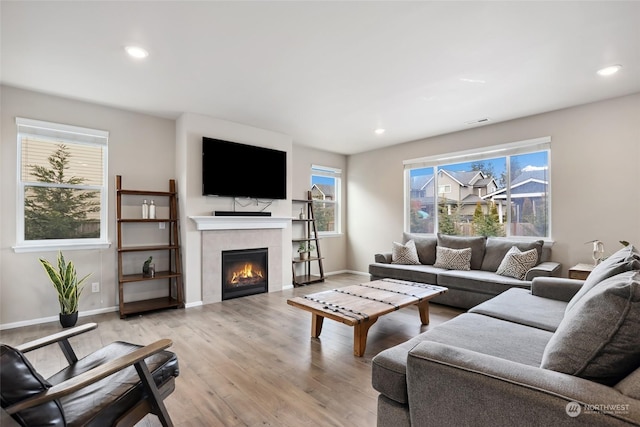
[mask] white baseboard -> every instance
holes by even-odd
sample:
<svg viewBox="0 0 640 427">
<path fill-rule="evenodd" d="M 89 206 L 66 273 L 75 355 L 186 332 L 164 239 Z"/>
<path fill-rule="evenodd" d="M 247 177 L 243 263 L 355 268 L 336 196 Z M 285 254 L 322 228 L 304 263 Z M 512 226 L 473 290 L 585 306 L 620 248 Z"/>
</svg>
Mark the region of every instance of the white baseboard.
<svg viewBox="0 0 640 427">
<path fill-rule="evenodd" d="M 0 325 L 0 330 L 5 330 L 12 329 L 20 327 L 40 324 L 52 322 L 59 321 L 59 316 L 51 316 L 47 317 L 27 320 L 25 321 L 14 322 Z M 78 317 L 84 317 L 98 314 L 109 313 L 114 311 L 118 311 L 119 308 L 115 306 L 109 307 L 86 311 L 82 311 L 78 313 Z"/>
<path fill-rule="evenodd" d="M 341 271 L 336 271 L 328 273 L 325 273 L 326 276 L 328 276 L 340 274 L 352 274 L 365 276 L 369 276 L 369 273 L 365 272 L 356 271 L 350 270 L 339 270 Z"/>
</svg>

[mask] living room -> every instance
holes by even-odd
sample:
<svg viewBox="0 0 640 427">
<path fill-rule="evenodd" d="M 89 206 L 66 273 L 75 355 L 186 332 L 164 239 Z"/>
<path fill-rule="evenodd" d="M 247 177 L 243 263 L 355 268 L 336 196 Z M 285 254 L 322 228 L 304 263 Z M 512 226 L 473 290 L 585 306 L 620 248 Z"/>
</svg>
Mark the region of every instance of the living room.
<svg viewBox="0 0 640 427">
<path fill-rule="evenodd" d="M 371 135 L 373 149 L 344 154 L 340 150 L 323 149 L 321 144 L 313 147 L 285 132 L 279 124 L 260 126 L 220 118 L 223 114 L 184 109 L 181 101 L 175 104 L 173 117 L 124 108 L 46 88 L 39 90 L 6 80 L 5 68 L 13 65 L 3 57 L 3 79 L 0 87 L 2 138 L 1 152 L 0 267 L 0 325 L 3 330 L 53 322 L 57 317 L 57 302 L 38 263 L 38 257 L 54 259 L 56 251 L 16 252 L 16 179 L 17 175 L 16 116 L 109 131 L 108 157 L 108 228 L 111 247 L 103 249 L 64 251 L 74 261 L 82 274 L 91 273 L 91 281 L 100 283 L 100 292 L 86 292 L 81 301 L 81 316 L 115 314 L 117 303 L 117 259 L 115 251 L 115 205 L 113 185 L 115 175 L 121 175 L 127 188 L 163 191 L 169 179 L 176 179 L 179 188 L 185 287 L 185 315 L 203 303 L 201 244 L 200 234 L 190 216 L 209 215 L 216 210 L 234 210 L 233 199 L 203 197 L 200 188 L 201 177 L 200 148 L 202 136 L 222 138 L 286 151 L 288 160 L 288 199 L 273 203 L 268 209 L 276 216 L 292 216 L 291 199 L 303 197 L 309 186 L 311 164 L 342 169 L 342 229 L 340 234 L 321 240 L 328 276 L 340 273 L 351 273 L 364 281 L 368 280 L 367 268 L 376 252 L 389 250 L 392 242 L 400 240 L 405 229 L 404 160 L 459 152 L 544 137 L 551 137 L 551 204 L 553 259 L 562 264 L 562 276 L 566 277 L 569 267 L 582 262 L 592 262 L 590 241 L 597 239 L 603 242 L 608 256 L 620 247 L 619 240 L 640 243 L 640 225 L 636 219 L 640 210 L 640 193 L 634 190 L 634 183 L 640 180 L 640 84 L 638 77 L 638 37 L 629 42 L 630 58 L 615 58 L 624 66 L 619 76 L 631 81 L 632 91 L 614 90 L 594 101 L 588 96 L 591 90 L 600 97 L 602 86 L 616 86 L 611 80 L 602 80 L 592 69 L 593 84 L 584 88 L 585 101 L 575 105 L 552 107 L 540 112 L 422 137 L 418 136 L 386 146 L 376 145 L 375 135 Z M 283 248 L 282 280 L 273 291 L 291 288 L 290 251 Z M 505 97 L 504 104 L 518 110 L 518 96 Z M 291 229 L 285 229 L 282 236 L 283 246 L 292 239 Z M 84 77 L 97 87 L 109 76 L 100 75 L 99 79 Z M 3 34 L 3 51 L 9 48 L 10 40 Z M 546 75 L 551 82 L 558 70 L 550 70 Z M 144 75 L 137 66 L 127 72 Z M 457 117 L 459 123 L 476 117 Z M 623 7 L 617 14 L 630 16 Z M 7 14 L 3 4 L 3 28 Z"/>
</svg>

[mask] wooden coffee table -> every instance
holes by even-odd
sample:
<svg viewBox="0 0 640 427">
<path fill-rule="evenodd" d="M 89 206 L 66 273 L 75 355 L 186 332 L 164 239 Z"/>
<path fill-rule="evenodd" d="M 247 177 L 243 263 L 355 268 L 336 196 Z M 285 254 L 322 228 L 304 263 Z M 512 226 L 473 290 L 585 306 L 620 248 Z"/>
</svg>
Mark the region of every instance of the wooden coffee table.
<svg viewBox="0 0 640 427">
<path fill-rule="evenodd" d="M 447 291 L 447 288 L 433 285 L 392 279 L 384 279 L 366 283 L 325 291 L 304 296 L 291 298 L 286 301 L 290 305 L 312 313 L 311 337 L 318 338 L 321 332 L 324 318 L 328 318 L 354 327 L 354 355 L 361 356 L 365 353 L 367 334 L 369 329 L 381 316 L 410 305 L 417 305 L 419 310 L 421 322 L 425 325 L 429 323 L 429 311 L 428 306 L 429 300 Z"/>
</svg>

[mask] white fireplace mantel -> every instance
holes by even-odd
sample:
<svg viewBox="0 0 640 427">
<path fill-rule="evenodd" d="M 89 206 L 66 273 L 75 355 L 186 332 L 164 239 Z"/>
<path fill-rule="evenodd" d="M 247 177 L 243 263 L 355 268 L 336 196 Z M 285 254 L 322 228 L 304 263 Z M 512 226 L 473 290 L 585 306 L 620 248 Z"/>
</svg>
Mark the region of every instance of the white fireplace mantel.
<svg viewBox="0 0 640 427">
<path fill-rule="evenodd" d="M 227 230 L 250 229 L 269 229 L 278 228 L 283 229 L 290 226 L 292 219 L 291 217 L 259 216 L 190 216 L 189 218 L 196 223 L 197 230 L 205 231 L 206 230 Z"/>
</svg>

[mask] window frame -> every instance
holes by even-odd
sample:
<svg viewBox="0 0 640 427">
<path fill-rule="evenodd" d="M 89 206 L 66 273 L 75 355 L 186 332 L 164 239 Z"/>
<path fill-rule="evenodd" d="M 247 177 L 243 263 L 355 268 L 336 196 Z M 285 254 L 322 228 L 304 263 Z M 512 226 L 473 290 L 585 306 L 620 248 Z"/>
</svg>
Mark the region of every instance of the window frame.
<svg viewBox="0 0 640 427">
<path fill-rule="evenodd" d="M 318 231 L 318 235 L 324 237 L 337 236 L 342 234 L 341 227 L 342 222 L 341 211 L 341 204 L 342 170 L 338 168 L 316 165 L 312 165 L 311 167 L 310 182 L 312 188 L 314 184 L 313 181 L 313 176 L 321 176 L 333 178 L 334 182 L 335 199 L 333 201 L 329 200 L 323 203 L 334 204 L 335 230 L 333 231 Z"/>
<path fill-rule="evenodd" d="M 25 252 L 92 249 L 109 248 L 108 231 L 108 131 L 91 129 L 75 126 L 18 117 L 16 117 L 17 144 L 16 169 L 17 173 L 16 214 L 16 244 L 12 249 L 17 253 Z M 51 239 L 25 240 L 25 188 L 37 186 L 55 188 L 70 188 L 81 190 L 100 191 L 100 236 L 96 238 L 72 239 Z M 102 150 L 102 185 L 71 185 L 67 186 L 23 180 L 22 166 L 23 140 L 25 136 L 51 142 L 62 143 L 69 146 L 86 145 L 98 147 Z"/>
<path fill-rule="evenodd" d="M 410 207 L 411 201 L 411 170 L 425 168 L 433 168 L 434 189 L 439 188 L 438 177 L 439 168 L 446 165 L 486 160 L 504 157 L 506 161 L 507 182 L 511 182 L 510 160 L 512 156 L 534 153 L 543 151 L 547 151 L 547 165 L 549 172 L 549 180 L 547 186 L 547 208 L 548 226 L 547 235 L 543 237 L 510 235 L 511 213 L 509 208 L 505 216 L 505 230 L 507 238 L 526 241 L 537 240 L 552 241 L 552 190 L 550 177 L 551 173 L 551 136 L 543 137 L 468 150 L 412 159 L 403 161 L 404 169 L 404 224 L 403 228 L 406 232 L 410 232 L 411 223 L 410 219 L 411 211 Z M 438 234 L 438 214 L 436 209 L 434 229 L 434 234 Z M 508 206 L 511 202 L 511 192 L 508 184 L 506 191 L 507 195 L 506 200 Z M 439 194 L 435 194 L 436 199 Z"/>
</svg>

